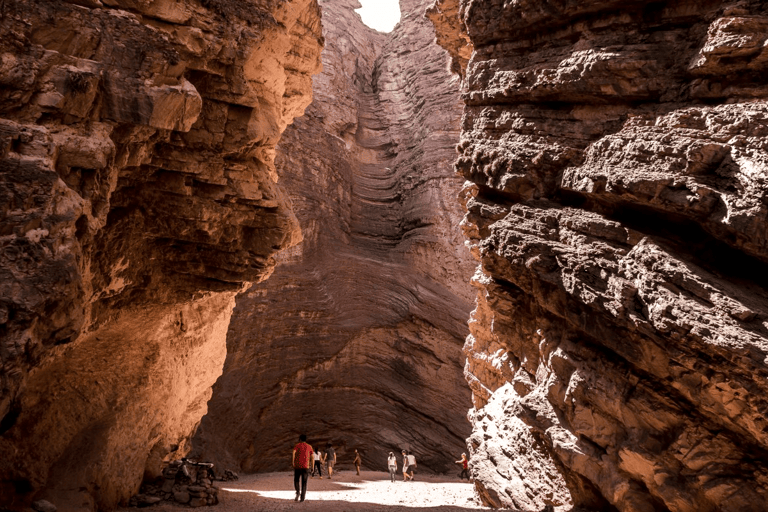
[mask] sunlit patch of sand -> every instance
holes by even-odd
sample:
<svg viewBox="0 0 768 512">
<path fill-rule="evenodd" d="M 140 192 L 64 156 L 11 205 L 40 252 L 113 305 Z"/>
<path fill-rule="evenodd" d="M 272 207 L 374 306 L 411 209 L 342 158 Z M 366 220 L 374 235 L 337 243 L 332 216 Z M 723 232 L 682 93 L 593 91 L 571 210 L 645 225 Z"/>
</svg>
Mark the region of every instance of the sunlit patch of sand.
<svg viewBox="0 0 768 512">
<path fill-rule="evenodd" d="M 237 481 L 217 484 L 222 488 L 221 503 L 217 508 L 221 512 L 230 510 L 228 505 L 248 501 L 254 506 L 261 506 L 265 510 L 287 510 L 300 506 L 309 510 L 329 510 L 330 504 L 334 510 L 403 510 L 416 508 L 455 511 L 485 509 L 479 503 L 472 484 L 454 477 L 417 475 L 415 481 L 403 483 L 401 473 L 395 482 L 391 482 L 387 473 L 363 471 L 359 477 L 350 471 L 344 471 L 335 475 L 333 480 L 310 478 L 305 502 L 297 505 L 294 501 L 293 474 L 289 472 L 246 475 Z M 241 506 L 234 506 L 233 512 L 240 510 Z"/>
</svg>

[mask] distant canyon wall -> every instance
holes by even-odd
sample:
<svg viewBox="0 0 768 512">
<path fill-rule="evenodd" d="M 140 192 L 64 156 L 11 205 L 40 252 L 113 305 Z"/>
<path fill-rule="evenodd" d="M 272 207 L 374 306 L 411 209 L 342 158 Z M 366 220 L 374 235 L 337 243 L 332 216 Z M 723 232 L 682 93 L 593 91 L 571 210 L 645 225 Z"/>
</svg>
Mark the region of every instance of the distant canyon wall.
<svg viewBox="0 0 768 512">
<path fill-rule="evenodd" d="M 158 475 L 162 461 L 188 453 L 190 436 L 206 410 L 212 387 L 224 364 L 226 334 L 236 295 L 246 283 L 266 279 L 274 266 L 272 254 L 301 240 L 298 224 L 275 180 L 274 147 L 286 125 L 311 102 L 311 74 L 318 72 L 322 41 L 319 6 L 312 0 L 164 0 L 149 2 L 126 0 L 10 1 L 0 4 L 0 365 L 0 504 L 18 511 L 35 499 L 47 498 L 63 510 L 111 509 L 137 491 L 143 476 Z"/>
<path fill-rule="evenodd" d="M 356 12 L 357 0 L 322 0 L 324 36 L 323 73 L 315 78 L 313 104 L 286 131 L 278 147 L 277 169 L 302 229 L 304 242 L 280 254 L 278 267 L 268 281 L 255 285 L 238 298 L 229 333 L 226 364 L 195 441 L 195 454 L 220 465 L 250 471 L 284 470 L 299 433 L 306 433 L 312 445 L 335 444 L 340 462 L 351 463 L 355 447 L 362 453 L 364 467 L 385 471 L 387 451 L 413 450 L 423 471 L 452 471 L 471 429 L 465 415 L 471 405 L 470 392 L 463 378 L 463 346 L 475 292 L 468 283 L 475 265 L 458 228 L 463 212 L 456 198 L 463 180 L 452 171 L 462 106 L 459 97 L 459 79 L 449 72 L 450 56 L 434 42 L 434 29 L 424 15 L 426 1 L 401 2 L 403 18 L 392 34 L 380 34 L 365 26 Z"/>
<path fill-rule="evenodd" d="M 467 211 L 463 225 L 481 269 L 472 280 L 480 293 L 470 323 L 467 376 L 473 393 L 471 470 L 483 499 L 489 504 L 536 512 L 546 507 L 644 512 L 765 511 L 768 497 L 768 225 L 768 5 L 760 1 L 501 1 L 438 0 L 429 10 L 441 43 L 452 53 L 454 69 L 465 76 L 464 113 L 457 168 L 470 183 L 462 193 Z"/>
</svg>

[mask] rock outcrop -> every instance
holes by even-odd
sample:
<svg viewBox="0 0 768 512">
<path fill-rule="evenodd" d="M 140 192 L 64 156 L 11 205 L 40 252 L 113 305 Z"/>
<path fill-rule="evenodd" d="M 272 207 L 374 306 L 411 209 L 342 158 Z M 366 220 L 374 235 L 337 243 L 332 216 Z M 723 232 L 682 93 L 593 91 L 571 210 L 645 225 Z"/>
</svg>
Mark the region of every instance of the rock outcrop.
<svg viewBox="0 0 768 512">
<path fill-rule="evenodd" d="M 136 492 L 143 476 L 158 476 L 162 461 L 184 454 L 224 362 L 226 334 L 235 296 L 247 282 L 264 280 L 274 266 L 273 253 L 300 240 L 299 227 L 275 181 L 274 148 L 284 127 L 311 102 L 311 74 L 318 71 L 322 43 L 319 8 L 314 0 L 172 0 L 165 1 L 107 0 L 37 1 L 9 0 L 0 5 L 0 359 L 0 502 L 4 509 L 19 510 L 43 497 L 63 510 L 110 509 Z"/>
<path fill-rule="evenodd" d="M 465 412 L 471 406 L 470 393 L 462 376 L 463 358 L 461 351 L 475 290 L 468 284 L 475 264 L 457 227 L 463 214 L 456 197 L 463 181 L 452 171 L 460 119 L 459 79 L 450 75 L 448 54 L 434 43 L 434 29 L 424 17 L 424 1 L 401 2 L 402 20 L 391 34 L 380 34 L 364 26 L 355 11 L 357 0 L 321 0 L 326 45 L 323 54 L 323 73 L 315 78 L 313 104 L 286 131 L 278 147 L 277 168 L 303 231 L 304 242 L 280 254 L 275 274 L 238 297 L 229 334 L 224 374 L 214 387 L 214 394 L 195 440 L 195 453 L 219 465 L 250 471 L 283 470 L 299 433 L 306 432 L 312 445 L 334 442 L 340 463 L 352 463 L 354 447 L 362 452 L 364 466 L 384 471 L 388 450 L 413 449 L 423 470 L 446 471 L 463 450 L 470 431 Z"/>
<path fill-rule="evenodd" d="M 484 501 L 533 512 L 548 506 L 629 512 L 765 511 L 768 495 L 768 253 L 766 246 L 768 174 L 768 7 L 763 1 L 611 1 L 558 2 L 438 0 L 429 11 L 442 40 L 466 75 L 465 107 L 457 168 L 470 183 L 464 190 L 466 234 L 481 265 L 473 280 L 480 294 L 465 348 L 468 359 L 466 375 L 474 395 L 471 470 Z M 468 63 L 461 55 L 472 49 Z"/>
</svg>

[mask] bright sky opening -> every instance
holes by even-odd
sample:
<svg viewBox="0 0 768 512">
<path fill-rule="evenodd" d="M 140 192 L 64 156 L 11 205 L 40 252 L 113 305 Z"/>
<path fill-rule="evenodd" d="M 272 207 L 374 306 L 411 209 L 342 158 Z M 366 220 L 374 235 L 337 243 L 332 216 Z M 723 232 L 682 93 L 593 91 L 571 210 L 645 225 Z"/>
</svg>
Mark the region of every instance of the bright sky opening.
<svg viewBox="0 0 768 512">
<path fill-rule="evenodd" d="M 381 32 L 390 32 L 400 20 L 401 14 L 399 6 L 399 0 L 358 0 L 363 6 L 355 11 L 361 16 L 363 22 L 368 26 Z"/>
</svg>

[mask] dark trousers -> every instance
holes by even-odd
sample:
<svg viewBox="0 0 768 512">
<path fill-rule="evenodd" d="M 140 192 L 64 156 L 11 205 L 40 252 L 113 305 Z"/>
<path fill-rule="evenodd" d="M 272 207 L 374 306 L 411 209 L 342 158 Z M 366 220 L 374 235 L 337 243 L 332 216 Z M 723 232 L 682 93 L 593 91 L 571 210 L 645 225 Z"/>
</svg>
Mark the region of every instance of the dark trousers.
<svg viewBox="0 0 768 512">
<path fill-rule="evenodd" d="M 320 461 L 319 460 L 315 460 L 314 464 L 314 468 L 312 472 L 312 476 L 314 476 L 316 471 L 319 476 L 322 476 L 322 465 Z"/>
<path fill-rule="evenodd" d="M 309 470 L 306 468 L 301 469 L 294 469 L 294 485 L 297 495 L 299 495 L 301 501 L 304 501 L 307 487 L 308 478 L 308 474 Z"/>
<path fill-rule="evenodd" d="M 460 474 L 460 479 L 462 479 L 467 478 L 469 481 L 469 476 L 468 471 L 466 468 L 463 468 Z"/>
</svg>

